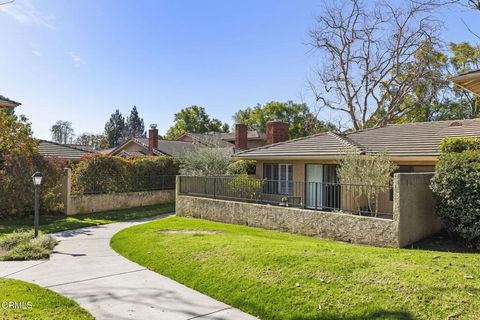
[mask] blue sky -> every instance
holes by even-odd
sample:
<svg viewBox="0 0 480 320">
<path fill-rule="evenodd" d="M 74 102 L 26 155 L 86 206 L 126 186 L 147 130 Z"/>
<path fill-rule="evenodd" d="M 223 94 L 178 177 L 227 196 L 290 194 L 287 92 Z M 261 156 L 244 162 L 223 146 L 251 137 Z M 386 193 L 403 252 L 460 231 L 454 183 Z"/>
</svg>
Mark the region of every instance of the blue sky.
<svg viewBox="0 0 480 320">
<path fill-rule="evenodd" d="M 173 115 L 182 108 L 194 104 L 204 106 L 210 115 L 230 123 L 233 113 L 239 109 L 274 100 L 312 102 L 306 83 L 308 73 L 322 58 L 308 53 L 307 32 L 312 26 L 314 15 L 321 13 L 322 1 L 306 0 L 275 1 L 271 0 L 128 0 L 18 0 L 14 3 L 0 7 L 0 27 L 2 39 L 0 46 L 0 93 L 22 103 L 17 112 L 26 115 L 31 121 L 36 137 L 50 139 L 49 128 L 58 119 L 71 121 L 77 134 L 84 132 L 101 132 L 111 113 L 118 108 L 126 115 L 134 104 L 147 124 L 157 123 L 162 134 L 173 124 Z M 445 23 L 444 38 L 448 41 L 476 41 L 462 23 L 461 17 L 475 30 L 480 30 L 480 14 L 457 7 L 443 10 L 440 14 Z M 324 111 L 322 119 L 334 121 L 338 120 L 338 116 Z"/>
</svg>

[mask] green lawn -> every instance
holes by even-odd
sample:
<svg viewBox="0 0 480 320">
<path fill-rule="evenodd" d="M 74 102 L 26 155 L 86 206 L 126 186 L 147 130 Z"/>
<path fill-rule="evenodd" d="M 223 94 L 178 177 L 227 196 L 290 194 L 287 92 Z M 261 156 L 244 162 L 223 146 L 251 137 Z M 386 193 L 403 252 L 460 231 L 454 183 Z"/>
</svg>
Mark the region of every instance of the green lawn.
<svg viewBox="0 0 480 320">
<path fill-rule="evenodd" d="M 78 214 L 73 216 L 57 215 L 40 215 L 40 230 L 44 233 L 50 233 L 79 228 L 110 223 L 137 219 L 154 216 L 164 213 L 174 212 L 175 208 L 175 203 L 135 208 L 122 210 L 83 214 Z M 0 236 L 17 231 L 33 230 L 33 217 L 23 217 L 21 218 L 9 218 L 0 220 Z"/>
<path fill-rule="evenodd" d="M 387 249 L 353 245 L 242 226 L 223 224 L 194 219 L 171 217 L 122 230 L 110 241 L 113 248 L 126 257 L 142 265 L 217 299 L 263 319 L 473 319 L 480 319 L 480 255 L 469 253 L 452 253 L 414 249 Z M 220 232 L 212 234 L 185 232 L 176 233 L 171 230 L 207 230 Z"/>
<path fill-rule="evenodd" d="M 0 279 L 0 319 L 36 319 L 34 320 L 46 319 L 50 320 L 57 319 L 94 319 L 87 311 L 80 307 L 77 303 L 70 299 L 57 294 L 47 289 L 44 289 L 36 285 L 16 280 L 6 279 Z M 17 303 L 16 307 L 21 309 L 8 308 L 8 303 Z"/>
</svg>

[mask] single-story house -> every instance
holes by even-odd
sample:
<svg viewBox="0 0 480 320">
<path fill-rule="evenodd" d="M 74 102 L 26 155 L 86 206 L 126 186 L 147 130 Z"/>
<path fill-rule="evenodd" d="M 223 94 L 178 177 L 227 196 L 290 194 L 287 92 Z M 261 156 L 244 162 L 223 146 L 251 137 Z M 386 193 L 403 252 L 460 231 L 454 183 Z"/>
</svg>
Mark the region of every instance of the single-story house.
<svg viewBox="0 0 480 320">
<path fill-rule="evenodd" d="M 151 125 L 148 138 L 131 138 L 120 145 L 112 149 L 108 149 L 107 151 L 101 153 L 117 156 L 128 157 L 148 155 L 179 157 L 183 153 L 188 150 L 195 148 L 195 143 L 180 141 L 175 141 L 159 139 L 158 130 L 155 125 Z"/>
<path fill-rule="evenodd" d="M 18 102 L 17 102 L 0 95 L 0 110 L 8 110 L 13 109 L 22 104 Z"/>
<path fill-rule="evenodd" d="M 179 136 L 176 140 L 179 141 L 198 143 L 206 145 L 210 145 L 214 144 L 221 147 L 234 147 L 238 150 L 244 150 L 263 146 L 267 144 L 265 133 L 253 130 L 248 130 L 247 126 L 243 124 L 236 124 L 235 128 L 235 132 L 231 133 L 185 133 Z"/>
<path fill-rule="evenodd" d="M 60 159 L 68 161 L 79 162 L 84 155 L 92 154 L 97 153 L 89 147 L 85 146 L 76 145 L 60 144 L 55 142 L 43 140 L 39 140 L 39 152 L 43 157 L 47 157 Z"/>
<path fill-rule="evenodd" d="M 352 203 L 346 206 L 345 202 L 353 198 L 338 185 L 337 168 L 339 158 L 346 154 L 350 150 L 354 150 L 360 154 L 376 153 L 384 151 L 398 167 L 397 172 L 434 172 L 439 153 L 439 146 L 443 138 L 450 137 L 480 137 L 480 119 L 471 119 L 467 120 L 458 120 L 402 124 L 391 124 L 384 127 L 368 129 L 347 133 L 327 132 L 288 141 L 283 141 L 244 151 L 235 154 L 236 159 L 256 160 L 256 178 L 269 180 L 262 193 L 269 194 L 275 199 L 283 195 L 291 197 L 290 201 L 299 203 L 306 207 L 338 208 L 340 207 L 355 210 Z M 383 200 L 380 198 L 379 211 L 392 212 L 393 201 L 391 192 L 384 192 Z M 285 126 L 280 130 L 289 130 Z"/>
</svg>

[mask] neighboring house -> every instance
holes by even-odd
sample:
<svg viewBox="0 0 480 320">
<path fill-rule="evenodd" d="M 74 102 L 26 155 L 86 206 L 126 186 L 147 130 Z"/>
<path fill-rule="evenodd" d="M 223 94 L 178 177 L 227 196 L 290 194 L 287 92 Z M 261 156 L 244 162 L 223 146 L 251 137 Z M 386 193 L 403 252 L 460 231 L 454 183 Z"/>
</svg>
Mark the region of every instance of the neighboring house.
<svg viewBox="0 0 480 320">
<path fill-rule="evenodd" d="M 101 153 L 125 157 L 148 155 L 179 157 L 183 153 L 194 148 L 195 144 L 191 142 L 177 141 L 163 140 L 159 139 L 157 125 L 152 125 L 150 129 L 148 138 L 131 138 L 117 147 L 106 151 L 101 151 Z"/>
<path fill-rule="evenodd" d="M 339 133 L 331 132 L 318 134 L 293 140 L 276 143 L 238 153 L 234 156 L 238 159 L 257 160 L 256 174 L 258 178 L 270 180 L 268 187 L 271 194 L 278 194 L 291 195 L 298 192 L 295 188 L 303 187 L 300 201 L 308 205 L 319 199 L 324 199 L 321 205 L 327 207 L 338 207 L 341 196 L 338 191 L 336 197 L 327 196 L 323 187 L 317 190 L 309 190 L 309 185 L 318 189 L 318 183 L 327 186 L 338 182 L 337 173 L 337 162 L 350 148 L 361 154 L 375 153 L 384 151 L 399 168 L 397 172 L 433 172 L 439 155 L 439 146 L 443 138 L 450 137 L 480 137 L 480 119 L 459 120 L 415 123 L 399 125 L 389 125 L 379 128 L 362 130 L 350 133 Z M 392 205 L 391 194 L 385 201 L 387 207 Z"/>
<path fill-rule="evenodd" d="M 0 95 L 0 110 L 14 109 L 15 108 L 22 104 L 18 102 L 17 102 Z"/>
<path fill-rule="evenodd" d="M 236 124 L 234 133 L 184 133 L 175 140 L 180 141 L 198 143 L 210 146 L 211 144 L 222 147 L 235 147 L 235 149 L 244 150 L 263 146 L 267 144 L 266 138 L 266 134 L 261 132 L 248 130 L 246 125 L 240 124 Z"/>
<path fill-rule="evenodd" d="M 460 74 L 450 79 L 455 83 L 455 84 L 479 96 L 480 96 L 480 69 Z"/>
<path fill-rule="evenodd" d="M 39 153 L 44 157 L 56 158 L 68 161 L 79 162 L 84 155 L 92 154 L 96 153 L 95 151 L 86 146 L 60 144 L 55 142 L 43 140 L 39 140 Z"/>
</svg>

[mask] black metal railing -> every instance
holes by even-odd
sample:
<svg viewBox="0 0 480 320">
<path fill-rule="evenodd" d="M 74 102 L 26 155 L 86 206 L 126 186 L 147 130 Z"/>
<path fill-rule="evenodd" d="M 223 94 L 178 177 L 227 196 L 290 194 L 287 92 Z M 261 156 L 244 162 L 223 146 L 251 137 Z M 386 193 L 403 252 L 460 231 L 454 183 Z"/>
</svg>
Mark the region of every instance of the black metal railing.
<svg viewBox="0 0 480 320">
<path fill-rule="evenodd" d="M 175 189 L 176 177 L 171 175 L 149 176 L 114 176 L 96 176 L 92 177 L 78 176 L 73 176 L 72 183 L 72 194 L 78 195 L 85 194 L 105 194 L 114 193 L 137 192 L 146 191 L 169 190 Z"/>
<path fill-rule="evenodd" d="M 392 186 L 383 186 L 314 182 L 252 179 L 244 176 L 232 177 L 212 177 L 180 176 L 179 194 L 228 200 L 293 207 L 324 211 L 333 211 L 367 216 L 371 216 L 392 219 L 393 203 L 391 196 Z"/>
</svg>

